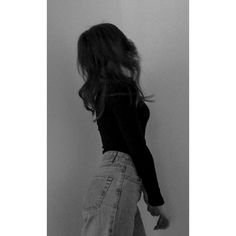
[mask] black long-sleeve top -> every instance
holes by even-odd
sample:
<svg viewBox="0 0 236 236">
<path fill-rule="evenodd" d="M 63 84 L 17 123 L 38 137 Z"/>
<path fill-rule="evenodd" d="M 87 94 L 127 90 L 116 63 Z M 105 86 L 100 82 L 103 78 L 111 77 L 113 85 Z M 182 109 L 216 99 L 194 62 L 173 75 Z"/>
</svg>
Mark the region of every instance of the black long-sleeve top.
<svg viewBox="0 0 236 236">
<path fill-rule="evenodd" d="M 98 119 L 97 124 L 100 134 L 102 142 L 103 153 L 109 150 L 115 150 L 124 152 L 130 155 L 135 166 L 138 175 L 142 180 L 142 182 L 148 196 L 148 203 L 153 206 L 164 205 L 164 200 L 160 191 L 158 181 L 155 170 L 155 167 L 152 155 L 145 141 L 145 135 L 146 125 L 150 116 L 150 112 L 148 107 L 142 100 L 137 107 L 135 105 L 134 92 L 132 96 L 132 104 L 130 104 L 130 99 L 127 85 L 116 84 L 108 87 L 108 91 L 105 100 L 105 107 L 103 115 Z M 110 96 L 115 93 L 124 93 L 124 95 L 120 95 Z"/>
</svg>

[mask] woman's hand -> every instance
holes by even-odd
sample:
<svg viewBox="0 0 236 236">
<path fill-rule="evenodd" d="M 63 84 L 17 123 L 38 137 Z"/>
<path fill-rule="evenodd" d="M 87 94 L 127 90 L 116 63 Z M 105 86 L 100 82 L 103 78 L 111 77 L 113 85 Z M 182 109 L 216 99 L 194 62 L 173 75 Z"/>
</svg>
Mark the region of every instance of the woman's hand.
<svg viewBox="0 0 236 236">
<path fill-rule="evenodd" d="M 162 206 L 154 206 L 148 205 L 147 209 L 153 217 L 154 216 L 159 216 L 156 226 L 155 225 L 154 230 L 162 229 L 166 229 L 169 225 L 169 222 L 162 210 Z"/>
<path fill-rule="evenodd" d="M 169 225 L 169 221 L 168 220 L 163 212 L 162 208 L 164 207 L 160 206 L 151 206 L 148 202 L 148 197 L 146 192 L 144 188 L 143 189 L 143 194 L 144 200 L 147 205 L 147 211 L 153 216 L 159 216 L 156 226 L 155 225 L 154 230 L 162 229 L 166 229 Z"/>
</svg>

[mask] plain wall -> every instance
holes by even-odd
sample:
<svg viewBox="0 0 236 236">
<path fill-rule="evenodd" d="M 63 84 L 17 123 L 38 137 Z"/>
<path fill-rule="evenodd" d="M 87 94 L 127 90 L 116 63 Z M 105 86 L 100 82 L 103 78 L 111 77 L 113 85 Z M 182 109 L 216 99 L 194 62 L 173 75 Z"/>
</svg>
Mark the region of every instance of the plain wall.
<svg viewBox="0 0 236 236">
<path fill-rule="evenodd" d="M 165 210 L 170 219 L 170 227 L 166 230 L 157 232 L 152 230 L 155 220 L 146 210 L 146 206 L 142 199 L 139 203 L 147 235 L 188 236 L 189 187 L 188 150 L 188 31 L 188 0 L 182 0 L 177 1 L 171 0 L 128 0 L 101 0 L 97 1 L 87 0 L 48 0 L 48 55 L 47 59 L 48 75 L 48 208 L 48 236 L 71 236 L 79 235 L 82 224 L 81 211 L 82 200 L 98 160 L 101 155 L 101 141 L 96 124 L 92 122 L 92 115 L 84 109 L 82 102 L 78 97 L 77 93 L 83 82 L 76 69 L 76 46 L 79 34 L 92 25 L 103 22 L 110 22 L 115 24 L 130 38 L 134 41 L 142 57 L 142 65 L 141 84 L 146 95 L 155 94 L 156 103 L 148 103 L 151 113 L 146 132 L 146 140 L 154 159 L 161 190 L 166 201 Z"/>
</svg>

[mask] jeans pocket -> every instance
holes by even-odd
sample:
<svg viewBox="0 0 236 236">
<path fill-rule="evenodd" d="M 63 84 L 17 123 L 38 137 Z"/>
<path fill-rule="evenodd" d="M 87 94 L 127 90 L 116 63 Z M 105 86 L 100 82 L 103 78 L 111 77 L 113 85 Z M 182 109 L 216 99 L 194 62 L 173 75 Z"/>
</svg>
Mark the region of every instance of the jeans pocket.
<svg viewBox="0 0 236 236">
<path fill-rule="evenodd" d="M 98 210 L 101 206 L 105 197 L 106 194 L 113 180 L 113 176 L 108 176 L 110 175 L 105 176 L 99 175 L 95 175 L 92 180 L 90 184 L 84 199 L 83 204 L 83 211 Z"/>
</svg>

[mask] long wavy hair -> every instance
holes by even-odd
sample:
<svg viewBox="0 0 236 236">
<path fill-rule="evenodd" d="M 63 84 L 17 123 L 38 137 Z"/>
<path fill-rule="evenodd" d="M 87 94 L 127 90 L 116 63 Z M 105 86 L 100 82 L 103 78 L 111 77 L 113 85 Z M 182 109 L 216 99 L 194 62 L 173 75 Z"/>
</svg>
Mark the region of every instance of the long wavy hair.
<svg viewBox="0 0 236 236">
<path fill-rule="evenodd" d="M 136 107 L 140 100 L 150 102 L 154 102 L 148 98 L 155 95 L 145 96 L 144 95 L 140 86 L 140 74 L 141 70 L 140 65 L 140 56 L 134 43 L 124 35 L 124 33 L 116 26 L 110 23 L 102 23 L 93 26 L 82 33 L 79 37 L 77 45 L 77 68 L 84 81 L 83 86 L 79 89 L 78 94 L 82 99 L 86 109 L 92 112 L 93 116 L 99 108 L 100 112 L 92 122 L 96 122 L 101 116 L 104 110 L 106 96 L 110 96 L 107 91 L 109 85 L 115 86 L 121 85 L 127 85 L 128 90 L 131 98 L 131 94 L 130 85 L 134 90 L 136 95 L 135 100 Z M 128 71 L 128 75 L 124 73 L 124 70 Z M 114 95 L 118 95 L 122 93 L 111 94 Z"/>
</svg>

